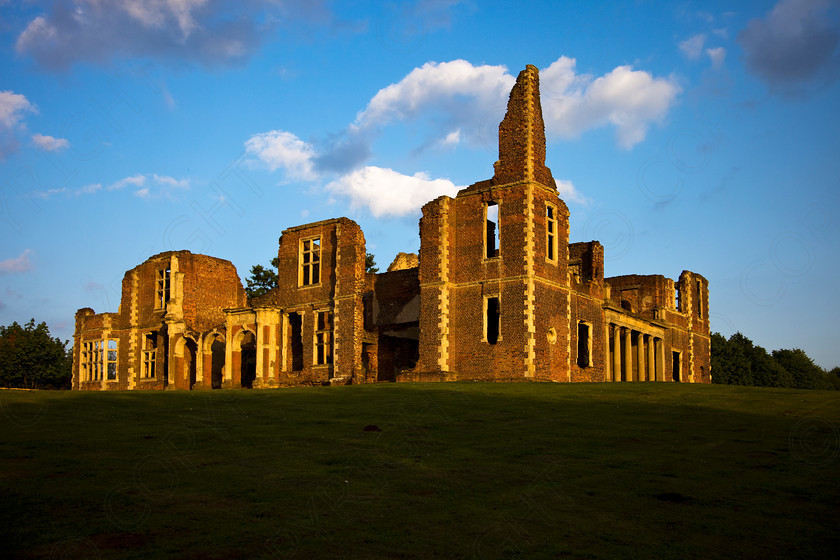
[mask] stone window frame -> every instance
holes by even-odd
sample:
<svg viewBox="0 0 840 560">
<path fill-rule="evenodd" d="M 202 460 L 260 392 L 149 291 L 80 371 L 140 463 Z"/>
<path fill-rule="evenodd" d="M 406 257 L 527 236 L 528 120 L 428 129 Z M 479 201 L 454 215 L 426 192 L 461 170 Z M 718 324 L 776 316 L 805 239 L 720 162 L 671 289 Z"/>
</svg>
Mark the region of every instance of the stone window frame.
<svg viewBox="0 0 840 560">
<path fill-rule="evenodd" d="M 105 381 L 114 382 L 118 381 L 118 340 L 113 338 L 105 337 L 101 339 L 83 341 L 80 359 L 82 381 Z"/>
<path fill-rule="evenodd" d="M 483 241 L 483 251 L 482 255 L 484 261 L 499 259 L 501 258 L 501 205 L 500 201 L 490 200 L 483 203 L 482 237 Z M 496 219 L 495 223 L 496 229 L 494 233 L 494 241 L 497 245 L 493 256 L 488 255 L 489 250 L 488 243 L 487 226 L 489 221 L 488 216 L 490 207 L 496 207 Z"/>
<path fill-rule="evenodd" d="M 102 361 L 103 357 L 102 348 L 102 339 L 97 340 L 90 340 L 82 342 L 82 348 L 80 362 L 82 373 L 82 377 L 84 381 L 101 381 L 103 373 Z"/>
<path fill-rule="evenodd" d="M 313 366 L 327 367 L 333 365 L 333 312 L 329 309 L 321 309 L 315 311 L 314 317 L 313 342 Z"/>
<path fill-rule="evenodd" d="M 545 261 L 555 265 L 559 264 L 559 258 L 558 253 L 559 249 L 558 236 L 558 229 L 559 225 L 557 217 L 557 206 L 549 202 L 545 202 L 546 210 L 545 216 L 546 218 L 546 248 Z M 550 256 L 553 252 L 553 258 Z"/>
<path fill-rule="evenodd" d="M 322 247 L 321 238 L 321 234 L 302 238 L 299 240 L 298 263 L 298 287 L 305 288 L 320 286 L 322 274 L 321 265 L 321 251 Z M 306 243 L 311 243 L 317 242 L 317 249 L 311 244 L 309 249 L 306 249 Z M 313 281 L 313 276 L 317 276 L 317 281 Z M 304 262 L 308 258 L 308 262 Z"/>
<path fill-rule="evenodd" d="M 489 344 L 494 345 L 503 340 L 501 325 L 501 298 L 500 294 L 491 294 L 483 296 L 482 315 L 482 337 L 481 341 Z M 494 298 L 497 302 L 497 313 L 496 317 L 497 325 L 497 336 L 495 341 L 491 343 L 489 336 L 489 328 L 490 324 L 489 315 L 489 301 Z"/>
<path fill-rule="evenodd" d="M 160 268 L 156 270 L 156 290 L 155 309 L 165 309 L 166 305 L 171 300 L 171 268 L 168 264 L 165 268 Z"/>
<path fill-rule="evenodd" d="M 142 362 L 141 377 L 145 379 L 155 379 L 156 377 L 157 346 L 156 333 L 152 332 L 148 332 L 143 335 Z M 149 344 L 151 341 L 151 348 Z"/>
<path fill-rule="evenodd" d="M 578 342 L 578 351 L 576 362 L 578 367 L 585 368 L 592 367 L 594 363 L 593 358 L 593 325 L 590 321 L 580 320 L 577 323 L 576 339 Z M 580 354 L 579 350 L 580 346 L 580 338 L 581 326 L 585 326 L 587 329 L 587 364 L 581 364 Z"/>
<path fill-rule="evenodd" d="M 118 340 L 113 338 L 105 338 L 103 346 L 103 372 L 107 381 L 112 382 L 118 381 Z"/>
</svg>

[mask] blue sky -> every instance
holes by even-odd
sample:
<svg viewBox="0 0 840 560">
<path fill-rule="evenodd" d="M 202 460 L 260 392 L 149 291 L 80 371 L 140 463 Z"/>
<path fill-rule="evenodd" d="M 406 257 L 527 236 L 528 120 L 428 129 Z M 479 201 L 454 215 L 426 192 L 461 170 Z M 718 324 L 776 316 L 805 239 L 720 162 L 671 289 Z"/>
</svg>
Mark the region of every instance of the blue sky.
<svg viewBox="0 0 840 560">
<path fill-rule="evenodd" d="M 675 279 L 686 268 L 709 278 L 713 330 L 728 336 L 739 330 L 767 349 L 802 347 L 822 367 L 840 366 L 838 280 L 840 141 L 840 4 L 829 0 L 711 2 L 505 2 L 438 0 L 391 2 L 152 0 L 0 1 L 0 323 L 46 320 L 55 336 L 71 338 L 76 308 L 117 311 L 122 274 L 155 253 L 182 248 L 231 260 L 244 280 L 251 266 L 270 262 L 284 227 L 345 215 L 359 222 L 381 269 L 400 251 L 417 251 L 419 208 L 427 200 L 489 177 L 497 154 L 496 133 L 514 77 L 528 63 L 540 68 L 549 165 L 571 212 L 571 241 L 600 240 L 606 249 L 606 275 L 661 274 Z"/>
</svg>

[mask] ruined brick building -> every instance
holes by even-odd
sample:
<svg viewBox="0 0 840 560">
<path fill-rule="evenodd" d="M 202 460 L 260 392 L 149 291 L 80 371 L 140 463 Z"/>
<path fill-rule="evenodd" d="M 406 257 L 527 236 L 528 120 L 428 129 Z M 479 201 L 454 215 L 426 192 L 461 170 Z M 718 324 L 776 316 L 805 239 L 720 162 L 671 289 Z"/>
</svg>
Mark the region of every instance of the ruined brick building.
<svg viewBox="0 0 840 560">
<path fill-rule="evenodd" d="M 78 389 L 197 389 L 357 383 L 410 380 L 525 380 L 571 382 L 644 381 L 710 382 L 710 339 L 707 279 L 687 270 L 675 281 L 659 275 L 604 278 L 604 247 L 597 241 L 569 244 L 569 213 L 545 160 L 545 143 L 537 69 L 530 65 L 518 76 L 499 130 L 499 156 L 492 178 L 427 203 L 421 211 L 419 256 L 401 254 L 384 274 L 365 273 L 365 238 L 357 223 L 343 217 L 285 229 L 279 241 L 278 286 L 266 295 L 248 302 L 234 266 L 228 261 L 180 250 L 156 255 L 124 274 L 119 312 L 97 314 L 89 307 L 77 311 L 74 344 L 73 388 Z"/>
</svg>

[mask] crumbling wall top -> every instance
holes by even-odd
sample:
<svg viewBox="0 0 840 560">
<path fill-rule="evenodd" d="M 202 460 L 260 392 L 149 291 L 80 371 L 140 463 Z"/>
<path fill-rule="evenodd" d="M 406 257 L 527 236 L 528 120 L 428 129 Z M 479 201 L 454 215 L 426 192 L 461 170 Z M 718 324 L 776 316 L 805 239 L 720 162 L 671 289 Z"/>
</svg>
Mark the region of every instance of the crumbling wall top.
<svg viewBox="0 0 840 560">
<path fill-rule="evenodd" d="M 545 132 L 540 100 L 539 79 L 539 71 L 534 65 L 528 65 L 519 75 L 510 95 L 505 116 L 499 127 L 499 161 L 494 165 L 495 169 L 493 183 L 497 185 L 517 182 L 525 180 L 535 181 L 554 189 L 556 185 L 550 170 L 545 164 Z"/>
</svg>

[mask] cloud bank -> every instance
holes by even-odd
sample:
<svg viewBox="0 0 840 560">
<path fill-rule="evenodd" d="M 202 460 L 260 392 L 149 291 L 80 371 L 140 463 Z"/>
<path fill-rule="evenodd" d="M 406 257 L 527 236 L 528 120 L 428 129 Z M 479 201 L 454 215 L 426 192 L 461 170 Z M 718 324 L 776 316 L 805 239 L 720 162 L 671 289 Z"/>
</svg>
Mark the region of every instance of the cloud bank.
<svg viewBox="0 0 840 560">
<path fill-rule="evenodd" d="M 837 14 L 839 3 L 835 0 L 780 0 L 764 18 L 751 20 L 738 35 L 737 39 L 744 53 L 744 60 L 748 70 L 764 82 L 771 90 L 786 93 L 801 93 L 805 84 L 816 82 L 832 82 L 840 73 L 840 55 L 837 48 L 840 37 Z"/>
<path fill-rule="evenodd" d="M 501 119 L 515 78 L 504 66 L 474 65 L 464 60 L 439 63 L 430 62 L 411 71 L 401 80 L 378 91 L 345 129 L 321 141 L 305 142 L 290 131 L 272 130 L 254 135 L 244 143 L 251 162 L 282 173 L 286 180 L 325 182 L 327 192 L 348 198 L 352 207 L 368 209 L 374 216 L 403 215 L 417 211 L 424 202 L 443 194 L 454 194 L 458 189 L 449 179 L 433 179 L 423 172 L 405 176 L 392 169 L 367 165 L 373 154 L 373 144 L 389 126 L 400 124 L 420 128 L 428 136 L 420 141 L 420 150 L 431 146 L 450 149 L 463 143 L 478 147 L 485 139 L 482 134 L 492 135 L 492 145 L 496 143 L 496 125 Z M 575 59 L 561 57 L 541 73 L 543 113 L 548 137 L 574 138 L 599 127 L 614 127 L 617 145 L 628 150 L 644 139 L 650 126 L 663 121 L 682 90 L 673 78 L 658 78 L 628 66 L 620 66 L 600 77 L 575 73 Z M 570 182 L 559 182 L 558 187 L 565 198 L 582 203 L 586 202 Z M 485 131 L 485 121 L 493 121 L 493 132 Z"/>
<path fill-rule="evenodd" d="M 333 19 L 323 0 L 256 0 L 247 2 L 192 0 L 55 0 L 46 12 L 34 18 L 18 36 L 15 46 L 18 53 L 31 55 L 38 64 L 48 70 L 63 70 L 80 61 L 103 63 L 116 56 L 149 57 L 193 62 L 208 66 L 230 65 L 243 62 L 262 45 L 264 40 L 283 27 L 294 28 L 311 24 L 330 27 Z"/>
</svg>

